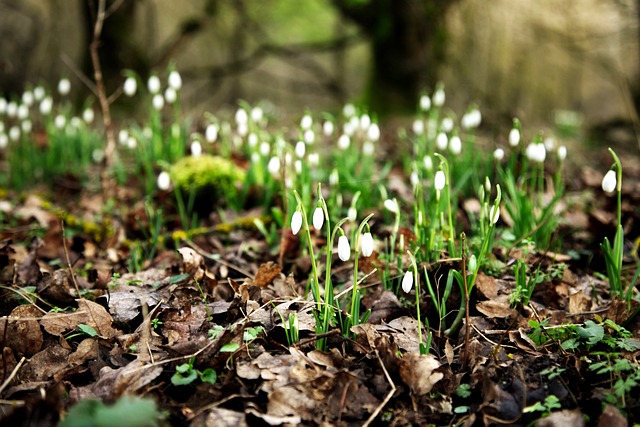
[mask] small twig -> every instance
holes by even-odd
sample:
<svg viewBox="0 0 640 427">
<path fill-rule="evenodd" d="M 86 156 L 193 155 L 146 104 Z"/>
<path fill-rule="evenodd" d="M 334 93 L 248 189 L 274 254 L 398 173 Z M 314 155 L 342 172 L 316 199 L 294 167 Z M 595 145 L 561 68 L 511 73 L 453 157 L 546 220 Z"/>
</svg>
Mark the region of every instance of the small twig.
<svg viewBox="0 0 640 427">
<path fill-rule="evenodd" d="M 76 290 L 77 296 L 79 298 L 81 298 L 79 287 L 77 281 L 74 270 L 70 261 L 69 254 L 66 243 L 65 232 L 64 221 L 61 221 L 61 226 L 62 238 L 63 248 L 68 267 L 71 275 L 72 281 Z"/>
<path fill-rule="evenodd" d="M 381 358 L 377 349 L 375 349 L 375 354 L 377 358 L 384 373 L 386 379 L 392 388 L 389 392 L 367 420 L 362 426 L 367 427 L 371 424 L 393 396 L 397 389 L 386 368 Z"/>
<path fill-rule="evenodd" d="M 26 361 L 26 357 L 23 356 L 20 361 L 13 370 L 7 379 L 0 386 L 0 395 L 12 380 L 19 370 L 24 362 Z"/>
</svg>

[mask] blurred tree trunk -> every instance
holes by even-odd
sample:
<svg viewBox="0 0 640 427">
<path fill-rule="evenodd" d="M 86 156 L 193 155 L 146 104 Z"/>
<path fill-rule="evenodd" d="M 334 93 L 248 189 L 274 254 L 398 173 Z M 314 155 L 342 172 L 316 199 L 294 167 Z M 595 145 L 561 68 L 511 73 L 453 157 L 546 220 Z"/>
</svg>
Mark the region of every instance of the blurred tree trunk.
<svg viewBox="0 0 640 427">
<path fill-rule="evenodd" d="M 445 18 L 449 8 L 459 0 L 333 0 L 334 5 L 343 15 L 357 24 L 371 41 L 372 68 L 365 100 L 372 109 L 381 114 L 414 111 L 420 91 L 426 88 L 433 88 L 439 77 L 439 66 L 445 57 L 446 39 Z"/>
</svg>

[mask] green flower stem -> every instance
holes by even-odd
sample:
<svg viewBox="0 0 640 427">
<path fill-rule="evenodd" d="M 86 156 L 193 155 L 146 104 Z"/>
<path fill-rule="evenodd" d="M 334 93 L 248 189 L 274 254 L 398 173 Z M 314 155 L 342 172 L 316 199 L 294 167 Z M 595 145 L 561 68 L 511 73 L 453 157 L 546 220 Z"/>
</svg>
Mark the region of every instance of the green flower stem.
<svg viewBox="0 0 640 427">
<path fill-rule="evenodd" d="M 354 255 L 354 265 L 353 272 L 354 270 L 351 305 L 351 322 L 350 326 L 354 326 L 358 324 L 360 320 L 359 311 L 359 304 L 360 306 L 359 296 L 360 292 L 357 288 L 358 278 L 358 263 L 360 250 L 359 245 L 359 239 L 365 226 L 367 225 L 368 221 L 372 218 L 374 214 L 370 214 L 361 222 L 353 239 L 355 252 Z"/>
<path fill-rule="evenodd" d="M 418 325 L 417 330 L 418 335 L 420 352 L 422 353 L 423 348 L 422 333 L 422 326 L 420 308 L 420 287 L 419 274 L 417 266 L 416 260 L 413 254 L 408 250 L 407 253 L 410 258 L 413 271 L 416 299 L 416 312 Z"/>
</svg>

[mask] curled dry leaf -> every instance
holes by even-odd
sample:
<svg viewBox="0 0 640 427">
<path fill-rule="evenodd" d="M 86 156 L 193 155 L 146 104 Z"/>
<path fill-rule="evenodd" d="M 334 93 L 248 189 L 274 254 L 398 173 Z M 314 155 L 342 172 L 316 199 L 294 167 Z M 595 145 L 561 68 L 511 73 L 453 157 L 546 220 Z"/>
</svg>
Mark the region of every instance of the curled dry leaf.
<svg viewBox="0 0 640 427">
<path fill-rule="evenodd" d="M 261 264 L 253 280 L 253 285 L 257 286 L 262 288 L 267 286 L 272 283 L 275 278 L 278 277 L 282 270 L 281 266 L 271 261 Z"/>
<path fill-rule="evenodd" d="M 195 280 L 201 281 L 205 274 L 206 269 L 203 257 L 193 249 L 189 247 L 183 247 L 177 250 L 183 258 L 182 267 L 182 271 L 187 274 L 191 275 Z"/>
<path fill-rule="evenodd" d="M 400 375 L 402 379 L 411 389 L 415 395 L 422 396 L 430 392 L 436 383 L 444 377 L 443 373 L 434 371 L 441 366 L 434 356 L 409 353 L 399 360 L 400 371 Z"/>
<path fill-rule="evenodd" d="M 116 330 L 111 326 L 113 321 L 111 316 L 104 307 L 91 301 L 82 299 L 78 301 L 78 310 L 73 313 L 47 313 L 39 322 L 47 332 L 53 335 L 60 336 L 65 332 L 76 329 L 78 325 L 83 324 L 89 325 L 95 329 L 101 337 L 108 338 L 112 338 L 116 336 Z"/>
</svg>

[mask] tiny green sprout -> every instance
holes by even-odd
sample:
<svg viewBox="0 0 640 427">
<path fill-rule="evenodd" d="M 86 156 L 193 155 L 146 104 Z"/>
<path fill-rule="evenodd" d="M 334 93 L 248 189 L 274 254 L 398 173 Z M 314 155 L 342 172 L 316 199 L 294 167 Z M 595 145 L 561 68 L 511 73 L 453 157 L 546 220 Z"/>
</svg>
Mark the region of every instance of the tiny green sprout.
<svg viewBox="0 0 640 427">
<path fill-rule="evenodd" d="M 158 318 L 153 318 L 151 321 L 151 323 L 153 327 L 153 329 L 158 329 L 164 323 Z"/>
</svg>

